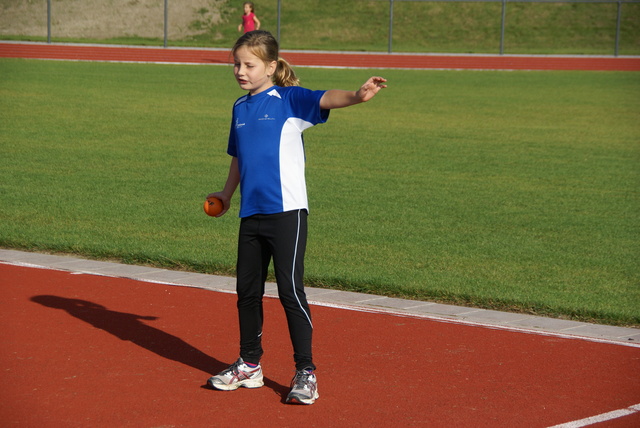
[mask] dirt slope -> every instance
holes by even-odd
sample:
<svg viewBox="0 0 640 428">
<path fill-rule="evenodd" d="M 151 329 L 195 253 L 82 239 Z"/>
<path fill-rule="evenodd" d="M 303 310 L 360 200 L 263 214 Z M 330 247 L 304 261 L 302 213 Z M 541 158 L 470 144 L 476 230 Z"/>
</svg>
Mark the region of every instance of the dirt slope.
<svg viewBox="0 0 640 428">
<path fill-rule="evenodd" d="M 53 0 L 51 14 L 52 20 L 52 34 L 56 37 L 105 38 L 133 36 L 158 38 L 164 36 L 164 1 L 158 0 Z M 0 35 L 16 35 L 47 36 L 47 0 L 0 0 Z M 168 0 L 168 33 L 170 39 L 178 39 L 203 32 L 189 27 L 193 21 L 206 21 L 214 25 L 220 21 L 219 6 L 225 0 Z"/>
</svg>

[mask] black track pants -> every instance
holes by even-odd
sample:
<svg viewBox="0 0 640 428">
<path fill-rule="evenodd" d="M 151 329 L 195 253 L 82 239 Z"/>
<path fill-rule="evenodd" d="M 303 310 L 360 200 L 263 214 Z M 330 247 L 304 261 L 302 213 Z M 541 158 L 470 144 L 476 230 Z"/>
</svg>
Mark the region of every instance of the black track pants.
<svg viewBox="0 0 640 428">
<path fill-rule="evenodd" d="M 262 302 L 269 263 L 273 259 L 280 301 L 285 311 L 297 369 L 311 368 L 315 370 L 312 359 L 312 327 L 311 317 L 303 285 L 304 261 L 307 233 L 307 210 L 296 210 L 272 215 L 255 215 L 241 220 L 238 244 L 237 281 L 238 308 L 240 331 L 240 356 L 247 362 L 258 363 L 263 353 L 261 342 L 263 322 L 263 311 Z"/>
</svg>

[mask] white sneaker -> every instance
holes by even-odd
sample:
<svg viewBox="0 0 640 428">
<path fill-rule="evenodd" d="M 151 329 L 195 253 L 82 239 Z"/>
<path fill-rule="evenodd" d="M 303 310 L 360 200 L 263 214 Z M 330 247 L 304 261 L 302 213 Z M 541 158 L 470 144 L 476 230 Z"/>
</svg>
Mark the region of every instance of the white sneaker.
<svg viewBox="0 0 640 428">
<path fill-rule="evenodd" d="M 317 385 L 317 380 L 314 373 L 306 370 L 297 371 L 291 383 L 291 390 L 287 397 L 286 402 L 293 404 L 304 404 L 309 405 L 314 403 L 319 397 Z"/>
<path fill-rule="evenodd" d="M 236 362 L 229 367 L 218 374 L 208 379 L 207 384 L 215 389 L 224 390 L 235 390 L 242 386 L 248 388 L 258 388 L 264 385 L 262 370 L 260 364 L 255 368 L 249 367 L 240 357 Z"/>
</svg>

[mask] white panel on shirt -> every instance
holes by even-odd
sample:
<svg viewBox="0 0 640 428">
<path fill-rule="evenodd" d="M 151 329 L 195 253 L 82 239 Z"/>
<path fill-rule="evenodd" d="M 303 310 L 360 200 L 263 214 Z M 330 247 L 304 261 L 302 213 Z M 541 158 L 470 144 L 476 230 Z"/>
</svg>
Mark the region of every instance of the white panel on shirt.
<svg viewBox="0 0 640 428">
<path fill-rule="evenodd" d="M 282 129 L 280 148 L 280 172 L 283 202 L 283 211 L 288 211 L 296 209 L 308 209 L 308 205 L 305 176 L 305 156 L 301 132 L 313 126 L 313 124 L 298 118 L 289 118 L 285 123 Z"/>
</svg>

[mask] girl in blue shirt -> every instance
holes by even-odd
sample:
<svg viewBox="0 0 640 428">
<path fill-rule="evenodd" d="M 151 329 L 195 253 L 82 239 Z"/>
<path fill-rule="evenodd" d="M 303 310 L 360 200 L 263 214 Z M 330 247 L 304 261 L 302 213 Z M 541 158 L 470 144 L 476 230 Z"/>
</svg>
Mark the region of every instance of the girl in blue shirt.
<svg viewBox="0 0 640 428">
<path fill-rule="evenodd" d="M 240 358 L 231 366 L 208 380 L 209 386 L 222 390 L 234 390 L 239 387 L 256 388 L 264 385 L 260 361 L 263 351 L 261 344 L 263 320 L 262 300 L 269 263 L 273 259 L 279 297 L 285 311 L 293 348 L 296 371 L 286 403 L 313 404 L 319 396 L 312 354 L 312 320 L 303 285 L 304 255 L 306 246 L 308 205 L 304 169 L 305 159 L 302 133 L 306 129 L 327 120 L 331 109 L 340 108 L 368 101 L 387 85 L 383 77 L 371 77 L 356 91 L 331 90 L 314 91 L 299 87 L 299 81 L 289 64 L 279 56 L 278 42 L 267 31 L 251 31 L 239 38 L 232 50 L 234 61 L 234 75 L 240 87 L 249 92 L 234 103 L 227 152 L 232 157 L 228 177 L 223 190 L 209 195 L 223 200 L 224 208 L 218 217 L 227 213 L 233 195 L 239 184 L 241 191 L 240 214 L 241 221 L 238 244 L 237 273 L 237 288 L 240 335 Z"/>
</svg>

